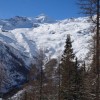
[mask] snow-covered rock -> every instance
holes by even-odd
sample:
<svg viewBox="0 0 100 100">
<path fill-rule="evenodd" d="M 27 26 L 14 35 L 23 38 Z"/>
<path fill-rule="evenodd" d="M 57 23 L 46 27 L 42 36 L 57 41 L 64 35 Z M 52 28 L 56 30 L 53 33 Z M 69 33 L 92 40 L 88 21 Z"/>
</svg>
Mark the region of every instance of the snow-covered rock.
<svg viewBox="0 0 100 100">
<path fill-rule="evenodd" d="M 43 49 L 46 57 L 49 58 L 58 58 L 63 53 L 65 42 L 68 33 L 69 35 L 70 33 L 73 44 L 74 52 L 78 58 L 78 59 L 83 60 L 84 60 L 86 56 L 89 51 L 89 40 L 91 39 L 91 35 L 92 35 L 89 29 L 91 25 L 91 24 L 89 21 L 88 17 L 78 18 L 75 19 L 75 18 L 68 19 L 56 21 L 52 20 L 46 16 L 42 15 L 34 18 L 21 17 L 17 16 L 13 18 L 7 19 L 1 19 L 0 22 L 0 60 L 3 60 L 5 67 L 8 71 L 12 79 L 12 85 L 18 84 L 18 82 L 16 82 L 16 78 L 14 78 L 12 77 L 18 75 L 18 80 L 24 80 L 25 76 L 26 73 L 25 73 L 31 63 L 35 63 L 35 61 L 37 57 L 38 51 L 39 49 Z M 20 66 L 22 66 L 21 68 L 20 70 Z M 11 71 L 12 69 L 12 73 Z"/>
</svg>

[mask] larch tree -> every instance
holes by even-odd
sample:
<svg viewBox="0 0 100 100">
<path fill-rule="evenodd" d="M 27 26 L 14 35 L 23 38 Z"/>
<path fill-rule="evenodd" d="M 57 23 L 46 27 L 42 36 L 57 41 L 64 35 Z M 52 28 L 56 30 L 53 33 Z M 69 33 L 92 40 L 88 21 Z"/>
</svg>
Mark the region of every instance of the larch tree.
<svg viewBox="0 0 100 100">
<path fill-rule="evenodd" d="M 96 46 L 95 51 L 96 49 L 96 55 L 95 53 L 96 56 L 96 60 L 95 58 L 96 62 L 96 65 L 95 63 L 96 69 L 96 94 L 95 92 L 96 95 L 95 100 L 100 100 L 99 94 L 100 90 L 100 47 L 99 49 L 100 41 L 100 0 L 79 0 L 79 5 L 82 11 L 82 13 L 86 14 L 86 15 L 90 16 L 90 18 L 94 25 L 96 29 Z"/>
<path fill-rule="evenodd" d="M 46 93 L 45 96 L 46 98 L 47 96 L 48 100 L 50 99 L 51 100 L 56 100 L 57 98 L 57 73 L 56 75 L 57 64 L 57 62 L 58 64 L 57 59 L 56 59 L 52 58 L 54 59 L 49 60 L 45 65 L 44 71 L 46 79 L 45 85 L 44 88 L 44 93 Z"/>
<path fill-rule="evenodd" d="M 38 52 L 36 60 L 36 64 L 32 64 L 30 65 L 29 74 L 27 77 L 28 79 L 28 83 L 25 84 L 26 93 L 25 91 L 23 98 L 25 98 L 27 94 L 27 99 L 32 100 L 42 100 L 43 98 L 43 92 L 44 78 L 43 66 L 44 64 L 44 56 L 45 58 L 43 50 L 41 48 Z M 28 88 L 32 87 L 31 88 L 31 89 Z"/>
<path fill-rule="evenodd" d="M 40 70 L 39 74 L 40 72 L 39 76 L 39 80 L 40 88 L 39 93 L 40 95 L 39 100 L 42 100 L 43 96 L 43 86 L 44 82 L 43 84 L 44 80 L 44 76 L 43 69 L 45 56 L 44 51 L 43 49 L 40 49 L 38 55 L 37 61 L 38 65 L 39 68 L 40 66 Z"/>
</svg>

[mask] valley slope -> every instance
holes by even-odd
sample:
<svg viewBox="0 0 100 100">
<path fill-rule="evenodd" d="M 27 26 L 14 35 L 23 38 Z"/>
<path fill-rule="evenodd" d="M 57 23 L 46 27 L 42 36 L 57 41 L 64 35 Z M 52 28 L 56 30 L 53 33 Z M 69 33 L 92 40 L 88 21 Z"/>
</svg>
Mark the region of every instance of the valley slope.
<svg viewBox="0 0 100 100">
<path fill-rule="evenodd" d="M 1 90 L 4 91 L 9 90 L 10 87 L 16 86 L 22 84 L 26 79 L 29 67 L 30 67 L 31 63 L 35 64 L 38 56 L 39 51 L 41 48 L 44 52 L 45 56 L 46 59 L 50 58 L 49 59 L 55 58 L 58 59 L 62 54 L 64 49 L 65 41 L 67 37 L 67 34 L 70 34 L 75 55 L 77 56 L 80 61 L 84 61 L 89 51 L 89 47 L 90 45 L 89 41 L 91 38 L 92 34 L 90 30 L 91 24 L 88 18 L 89 17 L 77 18 L 73 18 L 62 20 L 57 21 L 50 18 L 44 15 L 40 15 L 35 18 L 30 18 L 17 16 L 13 18 L 9 19 L 1 19 L 0 22 L 0 58 L 1 64 L 7 71 L 10 80 L 10 86 L 8 85 L 9 88 L 5 88 L 5 85 L 4 88 Z"/>
</svg>

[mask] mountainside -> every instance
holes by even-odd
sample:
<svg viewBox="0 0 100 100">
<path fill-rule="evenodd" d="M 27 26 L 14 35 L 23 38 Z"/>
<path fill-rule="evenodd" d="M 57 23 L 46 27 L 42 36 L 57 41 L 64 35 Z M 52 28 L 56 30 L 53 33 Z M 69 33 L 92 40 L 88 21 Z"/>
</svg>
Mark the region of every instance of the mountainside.
<svg viewBox="0 0 100 100">
<path fill-rule="evenodd" d="M 33 64 L 36 63 L 37 56 L 40 49 L 42 49 L 43 50 L 45 54 L 45 58 L 56 58 L 60 57 L 63 52 L 66 38 L 68 33 L 69 35 L 70 33 L 71 37 L 75 55 L 77 56 L 79 60 L 83 61 L 86 57 L 88 52 L 89 52 L 89 40 L 90 40 L 92 35 L 89 29 L 90 29 L 91 24 L 89 21 L 88 17 L 82 18 L 74 18 L 57 21 L 51 19 L 44 15 L 41 15 L 35 18 L 30 18 L 17 16 L 13 18 L 7 19 L 1 19 L 0 22 L 0 60 L 5 69 L 7 69 L 9 76 L 12 81 L 10 81 L 10 83 L 11 87 L 22 83 L 22 82 L 26 80 L 26 78 L 29 66 L 30 66 L 32 62 Z"/>
</svg>

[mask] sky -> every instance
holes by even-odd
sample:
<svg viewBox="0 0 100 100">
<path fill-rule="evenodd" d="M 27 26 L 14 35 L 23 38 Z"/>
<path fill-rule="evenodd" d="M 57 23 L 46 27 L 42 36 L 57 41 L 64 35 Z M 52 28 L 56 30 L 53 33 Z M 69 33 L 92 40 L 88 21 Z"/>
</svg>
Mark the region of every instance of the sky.
<svg viewBox="0 0 100 100">
<path fill-rule="evenodd" d="M 34 17 L 40 15 L 40 14 L 44 14 L 52 18 L 57 19 L 63 19 L 68 18 L 77 17 L 81 16 L 79 14 L 79 9 L 77 4 L 77 0 L 0 0 L 0 18 L 10 18 L 16 16 L 21 16 Z"/>
</svg>

